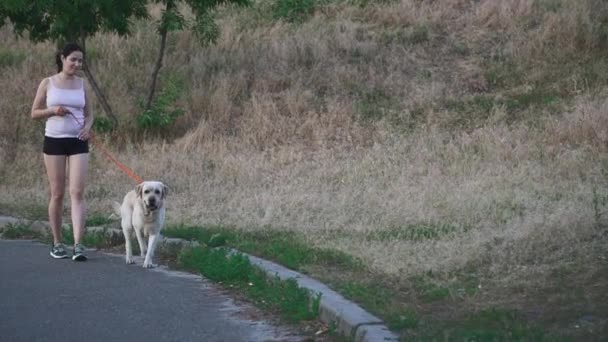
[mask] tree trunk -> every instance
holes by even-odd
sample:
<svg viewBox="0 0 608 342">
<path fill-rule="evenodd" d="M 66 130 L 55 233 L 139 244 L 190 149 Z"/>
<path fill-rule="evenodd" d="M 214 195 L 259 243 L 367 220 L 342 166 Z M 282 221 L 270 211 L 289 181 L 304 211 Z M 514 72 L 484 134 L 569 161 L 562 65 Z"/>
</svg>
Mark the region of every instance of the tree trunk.
<svg viewBox="0 0 608 342">
<path fill-rule="evenodd" d="M 145 110 L 150 109 L 154 96 L 157 80 L 158 74 L 161 68 L 165 50 L 167 34 L 168 32 L 166 23 L 161 23 L 161 28 L 160 32 L 161 38 L 159 53 L 153 70 L 151 83 L 148 95 L 145 106 Z M 172 1 L 168 1 L 165 11 L 166 12 L 173 10 L 174 5 Z"/>
<path fill-rule="evenodd" d="M 83 62 L 83 70 L 101 105 L 104 110 L 105 114 L 110 118 L 114 127 L 118 127 L 118 119 L 114 114 L 111 107 L 104 94 L 97 83 L 91 71 L 85 58 Z M 85 43 L 86 37 L 81 31 L 81 40 L 80 38 L 81 47 L 86 55 L 86 47 Z"/>
</svg>

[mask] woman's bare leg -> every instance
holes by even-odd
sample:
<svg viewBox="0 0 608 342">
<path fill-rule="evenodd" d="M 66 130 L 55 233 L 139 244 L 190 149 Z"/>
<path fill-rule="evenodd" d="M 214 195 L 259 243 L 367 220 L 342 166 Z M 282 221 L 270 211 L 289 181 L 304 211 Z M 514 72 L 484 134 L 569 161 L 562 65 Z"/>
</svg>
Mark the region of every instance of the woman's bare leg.
<svg viewBox="0 0 608 342">
<path fill-rule="evenodd" d="M 88 153 L 79 154 L 68 156 L 69 178 L 69 190 L 71 201 L 71 215 L 73 228 L 74 240 L 74 244 L 80 244 L 84 235 L 86 214 L 86 204 L 84 196 L 85 192 L 85 187 L 88 175 Z"/>
<path fill-rule="evenodd" d="M 49 220 L 54 242 L 56 244 L 62 242 L 61 230 L 63 207 L 63 201 L 65 190 L 66 160 L 66 156 L 58 155 L 50 155 L 44 154 L 44 160 L 50 187 L 50 198 L 48 210 Z"/>
</svg>

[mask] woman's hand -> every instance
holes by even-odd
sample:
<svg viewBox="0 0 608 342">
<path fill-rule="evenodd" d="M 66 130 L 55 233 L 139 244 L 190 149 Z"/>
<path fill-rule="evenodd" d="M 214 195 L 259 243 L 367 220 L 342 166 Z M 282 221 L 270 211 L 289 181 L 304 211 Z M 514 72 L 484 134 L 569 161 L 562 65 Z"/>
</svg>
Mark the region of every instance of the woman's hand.
<svg viewBox="0 0 608 342">
<path fill-rule="evenodd" d="M 51 110 L 53 114 L 54 115 L 62 117 L 66 115 L 71 113 L 69 110 L 64 107 L 60 106 L 56 106 L 58 107 L 52 107 Z"/>
<path fill-rule="evenodd" d="M 79 139 L 83 141 L 85 141 L 89 139 L 91 135 L 90 128 L 84 127 L 80 132 L 78 136 Z"/>
</svg>

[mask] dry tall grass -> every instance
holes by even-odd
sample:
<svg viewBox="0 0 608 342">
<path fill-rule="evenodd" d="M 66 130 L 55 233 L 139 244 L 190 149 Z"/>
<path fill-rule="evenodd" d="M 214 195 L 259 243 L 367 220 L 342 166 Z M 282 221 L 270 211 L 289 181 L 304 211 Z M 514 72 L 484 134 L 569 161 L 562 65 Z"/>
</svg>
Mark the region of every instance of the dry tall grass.
<svg viewBox="0 0 608 342">
<path fill-rule="evenodd" d="M 173 223 L 224 224 L 255 230 L 262 226 L 305 232 L 313 245 L 339 249 L 361 258 L 374 270 L 404 278 L 430 270 L 446 274 L 476 263 L 487 266 L 486 278 L 502 282 L 528 281 L 568 262 L 587 262 L 597 233 L 592 190 L 607 191 L 608 107 L 606 82 L 591 81 L 581 69 L 559 66 L 576 58 L 590 59 L 607 45 L 601 39 L 608 5 L 601 1 L 545 1 L 523 0 L 495 1 L 404 1 L 361 8 L 339 3 L 320 8 L 312 19 L 298 27 L 261 20 L 257 11 L 225 9 L 221 12 L 221 37 L 215 46 L 201 48 L 187 31 L 171 35 L 164 73 L 179 75 L 188 87 L 177 104 L 188 113 L 176 124 L 175 139 L 164 143 L 154 139 L 128 142 L 138 101 L 144 97 L 158 41 L 148 23 L 137 23 L 133 35 L 125 39 L 107 34 L 92 38 L 88 57 L 123 125 L 117 136 L 105 140 L 118 158 L 145 178 L 164 180 L 172 189 L 168 218 Z M 0 101 L 0 155 L 2 162 L 0 189 L 5 201 L 46 203 L 46 183 L 40 152 L 42 125 L 29 120 L 29 109 L 39 80 L 53 71 L 52 46 L 13 38 L 8 27 L 2 28 L 0 54 L 24 53 L 24 59 L 2 67 L 3 83 Z M 90 210 L 110 213 L 110 201 L 117 200 L 134 184 L 94 150 L 88 197 Z M 539 88 L 552 90 L 564 98 L 557 107 L 530 106 L 513 111 L 504 99 Z M 437 239 L 375 238 L 373 232 L 414 229 L 419 225 L 455 227 L 452 232 Z M 465 102 L 489 95 L 495 99 L 487 110 L 475 110 L 478 120 L 472 124 L 455 124 L 468 113 L 446 105 L 446 99 Z M 493 84 L 490 71 L 500 67 L 505 83 Z M 112 141 L 126 141 L 125 146 L 113 146 Z"/>
</svg>

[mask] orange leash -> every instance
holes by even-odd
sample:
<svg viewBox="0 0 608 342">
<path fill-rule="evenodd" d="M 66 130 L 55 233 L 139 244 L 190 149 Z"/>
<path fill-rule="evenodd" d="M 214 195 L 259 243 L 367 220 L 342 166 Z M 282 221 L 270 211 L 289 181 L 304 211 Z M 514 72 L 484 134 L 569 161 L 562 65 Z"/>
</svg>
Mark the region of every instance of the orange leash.
<svg viewBox="0 0 608 342">
<path fill-rule="evenodd" d="M 134 180 L 139 184 L 143 182 L 143 179 L 136 175 L 135 172 L 114 158 L 110 152 L 100 143 L 96 141 L 92 131 L 90 131 L 89 139 L 105 156 L 107 158 L 111 161 L 121 170 L 128 176 Z M 84 127 L 84 123 L 82 123 L 77 119 L 73 113 L 69 112 L 70 116 L 71 114 L 78 124 Z"/>
<path fill-rule="evenodd" d="M 144 181 L 138 176 L 129 168 L 114 158 L 101 144 L 96 141 L 94 136 L 91 131 L 89 140 L 98 148 L 101 152 L 121 170 L 128 176 L 134 180 L 135 180 L 138 185 Z"/>
</svg>

